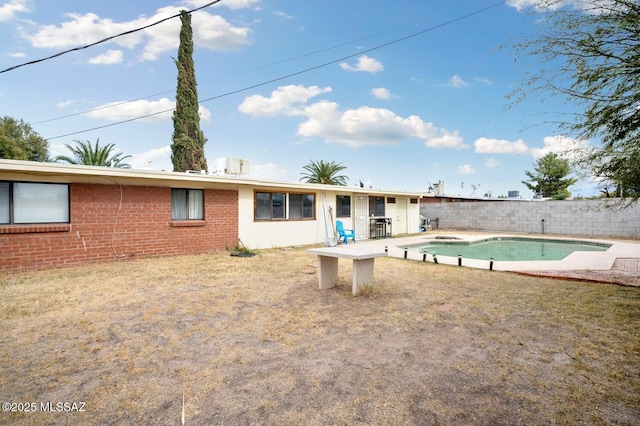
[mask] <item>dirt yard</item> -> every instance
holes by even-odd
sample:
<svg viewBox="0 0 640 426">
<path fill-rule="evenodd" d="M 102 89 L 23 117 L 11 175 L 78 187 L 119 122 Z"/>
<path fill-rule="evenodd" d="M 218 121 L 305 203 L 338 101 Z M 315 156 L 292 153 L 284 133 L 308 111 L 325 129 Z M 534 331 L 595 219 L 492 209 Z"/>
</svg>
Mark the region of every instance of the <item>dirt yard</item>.
<svg viewBox="0 0 640 426">
<path fill-rule="evenodd" d="M 207 425 L 266 424 L 345 425 L 599 424 L 640 425 L 640 288 L 535 277 L 388 258 L 376 259 L 374 288 L 358 298 L 350 295 L 351 262 L 340 259 L 340 286 L 325 291 L 317 288 L 316 258 L 299 249 L 265 251 L 252 258 L 231 257 L 227 252 L 194 256 L 129 261 L 0 276 L 0 398 L 4 404 L 0 424 L 25 425 L 57 424 L 110 425 L 134 424 L 181 425 Z"/>
</svg>

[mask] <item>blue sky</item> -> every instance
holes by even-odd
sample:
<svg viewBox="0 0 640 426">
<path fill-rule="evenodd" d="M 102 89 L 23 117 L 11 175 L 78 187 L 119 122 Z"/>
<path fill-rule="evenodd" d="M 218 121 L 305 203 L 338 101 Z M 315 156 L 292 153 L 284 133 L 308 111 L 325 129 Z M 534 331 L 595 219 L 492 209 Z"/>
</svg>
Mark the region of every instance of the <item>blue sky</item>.
<svg viewBox="0 0 640 426">
<path fill-rule="evenodd" d="M 586 146 L 589 141 L 573 141 L 557 133 L 547 112 L 572 111 L 561 99 L 533 100 L 508 109 L 505 97 L 538 65 L 532 60 L 515 63 L 513 51 L 499 46 L 533 34 L 544 22 L 544 10 L 533 16 L 528 13 L 537 0 L 510 0 L 497 5 L 495 0 L 374 1 L 224 0 L 193 14 L 194 58 L 201 106 L 201 127 L 208 140 L 204 150 L 211 167 L 219 156 L 250 160 L 252 177 L 297 182 L 309 160 L 337 161 L 344 164 L 349 185 L 364 184 L 373 188 L 426 191 L 432 183 L 443 181 L 446 194 L 501 196 L 514 189 L 527 199 L 533 195 L 521 182 L 540 155 L 572 146 Z M 171 113 L 115 124 L 174 107 L 177 71 L 172 58 L 177 56 L 180 19 L 173 19 L 149 29 L 59 57 L 0 74 L 0 114 L 24 120 L 50 142 L 51 155 L 67 154 L 64 144 L 85 140 L 112 143 L 131 158 L 128 162 L 137 169 L 171 170 L 170 147 L 173 128 Z M 208 3 L 201 0 L 166 1 L 0 0 L 0 70 L 96 41 Z M 595 185 L 585 180 L 571 187 L 573 195 L 593 195 Z"/>
</svg>

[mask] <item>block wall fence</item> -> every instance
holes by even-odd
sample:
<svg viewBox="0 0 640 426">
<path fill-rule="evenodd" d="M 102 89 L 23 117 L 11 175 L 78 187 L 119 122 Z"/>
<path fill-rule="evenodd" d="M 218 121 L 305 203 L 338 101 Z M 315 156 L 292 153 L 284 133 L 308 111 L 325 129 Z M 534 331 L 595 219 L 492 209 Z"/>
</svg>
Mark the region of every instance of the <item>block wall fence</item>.
<svg viewBox="0 0 640 426">
<path fill-rule="evenodd" d="M 70 223 L 45 225 L 0 225 L 0 272 L 7 272 L 139 257 L 191 254 L 223 249 L 236 246 L 238 242 L 238 192 L 233 191 L 204 189 L 204 221 L 171 221 L 171 188 L 161 187 L 79 184 L 71 183 L 70 188 Z"/>
<path fill-rule="evenodd" d="M 499 201 L 422 203 L 420 207 L 421 215 L 432 220 L 438 218 L 438 229 L 467 230 L 545 234 L 608 238 L 606 237 L 640 238 L 640 203 L 636 203 L 626 210 L 617 210 L 605 207 L 602 200 L 564 200 L 562 201 Z M 608 201 L 612 205 L 614 201 Z"/>
</svg>

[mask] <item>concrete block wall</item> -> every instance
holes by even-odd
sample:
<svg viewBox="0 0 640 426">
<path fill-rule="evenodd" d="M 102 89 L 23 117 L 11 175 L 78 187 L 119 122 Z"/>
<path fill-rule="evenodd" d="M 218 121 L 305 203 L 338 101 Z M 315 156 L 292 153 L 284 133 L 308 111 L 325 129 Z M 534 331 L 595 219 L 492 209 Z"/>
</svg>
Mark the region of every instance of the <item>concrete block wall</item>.
<svg viewBox="0 0 640 426">
<path fill-rule="evenodd" d="M 607 237 L 640 238 L 640 203 L 636 203 L 626 210 L 618 210 L 604 207 L 603 200 L 528 201 L 515 201 L 459 202 L 423 203 L 420 207 L 421 215 L 430 219 L 439 218 L 439 229 L 449 229 L 543 234 L 550 234 L 606 238 Z M 609 201 L 609 205 L 613 205 L 614 201 Z"/>
<path fill-rule="evenodd" d="M 80 184 L 70 184 L 70 224 L 18 225 L 0 225 L 0 272 L 7 272 L 69 265 L 108 260 L 150 256 L 159 256 L 197 253 L 222 249 L 236 246 L 238 242 L 238 191 L 214 190 L 204 189 L 204 207 L 205 217 L 203 221 L 171 221 L 171 187 L 158 187 Z"/>
</svg>

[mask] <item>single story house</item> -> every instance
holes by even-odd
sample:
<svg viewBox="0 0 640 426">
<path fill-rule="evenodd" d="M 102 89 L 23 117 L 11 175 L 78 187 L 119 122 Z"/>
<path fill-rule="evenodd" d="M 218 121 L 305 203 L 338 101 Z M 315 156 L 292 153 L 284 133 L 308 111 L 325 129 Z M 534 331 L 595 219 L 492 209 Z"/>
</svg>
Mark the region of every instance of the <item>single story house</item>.
<svg viewBox="0 0 640 426">
<path fill-rule="evenodd" d="M 242 177 L 69 165 L 0 159 L 0 272 L 34 269 L 124 258 L 198 253 L 236 247 L 240 240 L 247 248 L 258 249 L 322 243 L 332 234 L 336 220 L 342 220 L 346 229 L 355 229 L 357 240 L 417 232 L 420 224 L 419 212 L 421 193 L 377 190 L 365 188 L 259 180 Z"/>
</svg>

